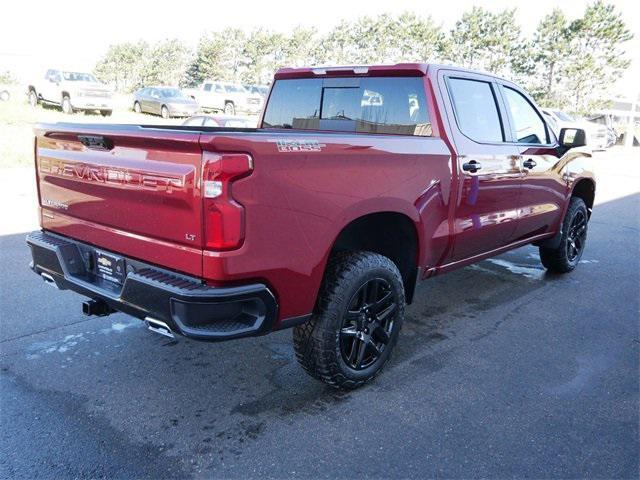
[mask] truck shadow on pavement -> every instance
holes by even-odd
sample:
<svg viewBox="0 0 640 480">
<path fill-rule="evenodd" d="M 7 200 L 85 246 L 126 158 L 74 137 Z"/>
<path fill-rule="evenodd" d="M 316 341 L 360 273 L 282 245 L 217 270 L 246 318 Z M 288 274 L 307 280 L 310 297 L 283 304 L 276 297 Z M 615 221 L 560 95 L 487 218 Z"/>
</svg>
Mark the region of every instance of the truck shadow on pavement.
<svg viewBox="0 0 640 480">
<path fill-rule="evenodd" d="M 29 257 L 23 234 L 0 237 L 2 272 L 13 272 L 12 279 L 2 278 L 3 332 L 0 353 L 1 375 L 14 379 L 37 398 L 56 394 L 52 415 L 82 417 L 87 423 L 96 416 L 115 431 L 124 433 L 128 443 L 162 450 L 163 454 L 178 459 L 186 472 L 214 468 L 241 455 L 249 444 L 264 436 L 273 424 L 291 423 L 301 418 L 338 415 L 349 402 L 361 396 L 397 389 L 417 376 L 429 375 L 446 367 L 451 354 L 495 333 L 503 323 L 516 316 L 523 305 L 541 301 L 549 289 L 578 282 L 575 277 L 547 275 L 539 262 L 536 248 L 529 246 L 422 283 L 408 311 L 396 352 L 386 370 L 370 385 L 355 392 L 338 392 L 308 377 L 296 363 L 289 330 L 266 336 L 219 343 L 175 341 L 149 333 L 141 322 L 119 313 L 106 318 L 85 318 L 80 311 L 81 297 L 70 292 L 61 293 L 49 289 L 27 268 Z M 597 207 L 594 224 L 615 214 L 620 202 L 637 206 L 638 195 Z M 601 261 L 592 254 L 595 250 L 588 245 L 583 258 L 584 268 Z M 77 405 L 73 412 L 58 409 L 67 397 Z"/>
</svg>

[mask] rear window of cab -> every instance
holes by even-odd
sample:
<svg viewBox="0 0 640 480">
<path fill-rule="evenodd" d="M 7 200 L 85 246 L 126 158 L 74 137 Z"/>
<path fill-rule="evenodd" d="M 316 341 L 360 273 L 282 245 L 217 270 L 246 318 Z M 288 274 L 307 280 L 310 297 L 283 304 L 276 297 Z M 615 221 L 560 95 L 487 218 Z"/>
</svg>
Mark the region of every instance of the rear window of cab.
<svg viewBox="0 0 640 480">
<path fill-rule="evenodd" d="M 341 77 L 337 78 L 284 79 L 275 81 L 265 112 L 262 128 L 270 128 L 304 130 L 318 130 L 382 134 L 432 136 L 432 131 L 424 91 L 424 83 L 421 77 Z"/>
</svg>

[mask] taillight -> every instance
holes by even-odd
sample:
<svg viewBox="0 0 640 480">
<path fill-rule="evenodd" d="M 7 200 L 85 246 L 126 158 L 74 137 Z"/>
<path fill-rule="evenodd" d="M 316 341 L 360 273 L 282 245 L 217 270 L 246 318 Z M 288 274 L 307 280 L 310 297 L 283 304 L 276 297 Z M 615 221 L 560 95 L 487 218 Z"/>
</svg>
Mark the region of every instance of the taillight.
<svg viewBox="0 0 640 480">
<path fill-rule="evenodd" d="M 250 155 L 234 153 L 222 154 L 211 152 L 203 152 L 203 178 L 204 226 L 205 248 L 216 250 L 227 250 L 240 247 L 244 239 L 245 221 L 244 209 L 232 196 L 232 185 L 233 181 L 248 175 L 253 169 L 253 161 Z"/>
</svg>

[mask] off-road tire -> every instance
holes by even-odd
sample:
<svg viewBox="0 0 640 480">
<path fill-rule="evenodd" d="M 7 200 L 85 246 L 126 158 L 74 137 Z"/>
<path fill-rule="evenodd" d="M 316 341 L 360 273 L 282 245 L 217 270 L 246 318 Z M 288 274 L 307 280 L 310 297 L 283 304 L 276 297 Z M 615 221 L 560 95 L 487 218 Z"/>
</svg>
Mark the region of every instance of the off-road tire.
<svg viewBox="0 0 640 480">
<path fill-rule="evenodd" d="M 540 259 L 543 265 L 548 271 L 556 273 L 568 273 L 575 269 L 581 259 L 587 237 L 588 218 L 588 210 L 583 200 L 578 197 L 572 197 L 562 224 L 562 232 L 560 242 L 558 248 L 552 248 L 541 246 L 539 248 Z M 573 256 L 571 250 L 571 244 L 570 240 L 572 225 L 581 215 L 584 220 L 584 231 L 581 243 L 581 247 L 577 256 Z"/>
<path fill-rule="evenodd" d="M 298 362 L 309 375 L 336 388 L 347 389 L 355 389 L 373 379 L 385 366 L 397 341 L 404 317 L 405 297 L 402 278 L 396 265 L 388 258 L 372 252 L 341 252 L 334 255 L 329 261 L 314 313 L 308 322 L 295 327 L 293 331 L 293 345 Z M 373 278 L 383 278 L 391 287 L 397 306 L 394 313 L 393 326 L 388 342 L 379 358 L 369 367 L 364 370 L 353 370 L 344 360 L 340 345 L 340 333 L 345 315 L 352 297 L 364 283 Z"/>
</svg>

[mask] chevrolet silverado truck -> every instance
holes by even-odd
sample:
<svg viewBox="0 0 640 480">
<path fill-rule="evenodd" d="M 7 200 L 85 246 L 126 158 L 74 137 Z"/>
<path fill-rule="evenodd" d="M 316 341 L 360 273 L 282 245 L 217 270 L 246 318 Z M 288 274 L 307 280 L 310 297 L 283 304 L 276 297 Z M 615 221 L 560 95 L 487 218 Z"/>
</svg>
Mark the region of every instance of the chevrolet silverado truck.
<svg viewBox="0 0 640 480">
<path fill-rule="evenodd" d="M 33 271 L 49 284 L 89 297 L 82 307 L 86 315 L 105 315 L 118 311 L 140 318 L 156 333 L 208 341 L 236 339 L 293 327 L 293 344 L 298 361 L 310 375 L 338 388 L 356 388 L 374 377 L 388 361 L 399 336 L 406 304 L 412 302 L 418 282 L 527 244 L 538 245 L 542 263 L 550 272 L 567 273 L 577 266 L 584 250 L 596 187 L 582 129 L 562 129 L 557 138 L 533 100 L 519 86 L 495 76 L 434 64 L 401 64 L 390 66 L 279 69 L 257 128 L 178 126 L 43 124 L 36 126 L 35 162 L 42 230 L 28 235 Z"/>
<path fill-rule="evenodd" d="M 105 85 L 100 82 L 90 73 L 52 69 L 48 69 L 42 79 L 28 85 L 27 93 L 29 105 L 36 107 L 39 103 L 59 106 L 64 113 L 71 114 L 77 111 L 98 111 L 104 116 L 110 116 L 113 110 L 113 92 Z"/>
</svg>

